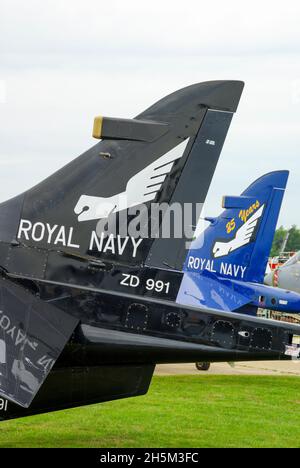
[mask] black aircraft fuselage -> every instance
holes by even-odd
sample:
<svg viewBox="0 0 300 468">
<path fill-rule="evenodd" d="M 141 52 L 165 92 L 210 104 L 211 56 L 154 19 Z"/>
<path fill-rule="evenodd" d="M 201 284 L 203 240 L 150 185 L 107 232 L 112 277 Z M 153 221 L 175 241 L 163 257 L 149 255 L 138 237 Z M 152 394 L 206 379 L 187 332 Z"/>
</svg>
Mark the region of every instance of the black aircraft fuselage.
<svg viewBox="0 0 300 468">
<path fill-rule="evenodd" d="M 163 99 L 132 120 L 97 118 L 93 134 L 102 140 L 84 154 L 32 189 L 0 205 L 0 396 L 0 419 L 5 419 L 137 395 L 146 393 L 156 364 L 201 361 L 228 361 L 274 359 L 290 359 L 288 351 L 300 327 L 230 312 L 184 306 L 176 301 L 183 275 L 182 268 L 187 252 L 185 235 L 179 238 L 141 237 L 108 233 L 99 229 L 99 222 L 107 211 L 117 213 L 118 227 L 122 224 L 121 213 L 129 221 L 128 209 L 141 203 L 203 203 L 209 187 L 232 117 L 238 104 L 243 84 L 237 81 L 218 81 L 197 84 L 178 91 Z M 185 147 L 180 156 L 170 156 L 170 151 L 181 144 Z M 116 196 L 127 193 L 127 205 Z M 192 224 L 196 225 L 198 216 L 195 212 Z M 143 223 L 149 220 L 144 213 Z"/>
</svg>

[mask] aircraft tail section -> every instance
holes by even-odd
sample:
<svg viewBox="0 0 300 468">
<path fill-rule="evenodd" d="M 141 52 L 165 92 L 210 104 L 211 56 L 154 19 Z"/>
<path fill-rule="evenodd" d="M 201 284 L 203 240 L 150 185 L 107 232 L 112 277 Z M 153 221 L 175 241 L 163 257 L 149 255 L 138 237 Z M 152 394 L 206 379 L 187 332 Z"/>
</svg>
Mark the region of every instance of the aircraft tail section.
<svg viewBox="0 0 300 468">
<path fill-rule="evenodd" d="M 16 233 L 14 225 L 6 236 L 8 242 L 15 239 L 28 248 L 52 250 L 73 254 L 83 258 L 91 258 L 133 266 L 145 263 L 153 267 L 165 267 L 166 263 L 181 270 L 186 256 L 185 239 L 158 239 L 152 235 L 150 221 L 159 217 L 141 208 L 150 204 L 197 203 L 204 202 L 232 116 L 236 110 L 244 84 L 239 81 L 211 81 L 186 87 L 160 100 L 133 119 L 97 117 L 94 123 L 93 136 L 101 141 L 73 161 L 21 196 L 17 214 L 20 222 Z M 5 218 L 11 207 L 10 201 L 8 205 L 0 205 L 0 219 Z M 132 222 L 135 216 L 131 209 L 136 209 L 138 229 Z M 195 216 L 192 225 L 197 223 Z M 111 218 L 111 227 L 107 224 Z"/>
<path fill-rule="evenodd" d="M 265 272 L 281 205 L 289 173 L 283 170 L 269 173 L 259 178 L 253 183 L 239 196 L 227 196 L 223 198 L 223 206 L 226 210 L 218 217 L 210 220 L 210 224 L 204 232 L 193 243 L 185 262 L 184 270 L 193 272 L 197 271 L 206 274 L 215 274 L 228 278 L 256 282 L 263 282 Z"/>
</svg>

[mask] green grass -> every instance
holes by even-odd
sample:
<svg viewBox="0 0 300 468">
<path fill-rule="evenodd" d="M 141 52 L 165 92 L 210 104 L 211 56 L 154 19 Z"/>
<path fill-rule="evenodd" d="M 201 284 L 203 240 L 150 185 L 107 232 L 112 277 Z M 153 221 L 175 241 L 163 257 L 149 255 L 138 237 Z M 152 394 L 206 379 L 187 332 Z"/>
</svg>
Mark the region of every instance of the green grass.
<svg viewBox="0 0 300 468">
<path fill-rule="evenodd" d="M 176 447 L 300 447 L 300 377 L 238 376 L 228 376 L 198 375 L 194 376 L 154 376 L 148 395 L 140 397 L 111 402 L 4 422 L 0 423 L 0 447 Z"/>
</svg>

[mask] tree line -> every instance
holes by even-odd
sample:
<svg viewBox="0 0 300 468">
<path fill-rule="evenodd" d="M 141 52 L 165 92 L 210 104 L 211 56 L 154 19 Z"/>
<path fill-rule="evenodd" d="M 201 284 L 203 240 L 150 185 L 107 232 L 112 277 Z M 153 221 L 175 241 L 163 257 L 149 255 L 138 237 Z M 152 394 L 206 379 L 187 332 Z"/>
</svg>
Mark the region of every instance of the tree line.
<svg viewBox="0 0 300 468">
<path fill-rule="evenodd" d="M 271 257 L 279 255 L 279 253 L 283 251 L 287 252 L 292 251 L 296 251 L 300 250 L 300 230 L 295 224 L 291 228 L 287 229 L 282 226 L 276 229 L 273 241 L 270 255 Z"/>
</svg>

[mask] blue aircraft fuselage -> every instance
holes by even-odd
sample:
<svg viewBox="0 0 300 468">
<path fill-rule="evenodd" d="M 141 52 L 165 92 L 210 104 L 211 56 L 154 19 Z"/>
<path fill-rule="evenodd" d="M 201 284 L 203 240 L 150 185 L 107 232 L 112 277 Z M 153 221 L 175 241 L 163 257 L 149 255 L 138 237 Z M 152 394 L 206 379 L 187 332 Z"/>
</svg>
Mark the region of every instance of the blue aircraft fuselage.
<svg viewBox="0 0 300 468">
<path fill-rule="evenodd" d="M 247 285 L 248 290 L 252 291 L 253 295 L 253 300 L 249 303 L 257 307 L 283 312 L 300 313 L 300 294 L 287 290 L 268 286 L 258 283 L 252 283 L 248 282 Z M 233 286 L 235 289 L 236 287 L 239 292 L 240 288 L 244 288 L 244 284 L 240 281 L 232 280 Z"/>
<path fill-rule="evenodd" d="M 181 304 L 211 308 L 236 312 L 240 312 L 242 308 L 248 307 L 248 313 L 255 314 L 258 307 L 287 313 L 300 313 L 300 294 L 290 291 L 265 285 L 260 283 L 231 279 L 209 273 L 200 274 L 193 272 L 185 272 L 183 280 L 177 298 L 177 302 Z"/>
</svg>

